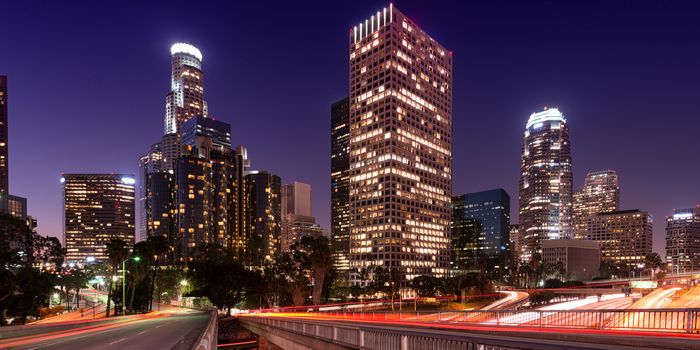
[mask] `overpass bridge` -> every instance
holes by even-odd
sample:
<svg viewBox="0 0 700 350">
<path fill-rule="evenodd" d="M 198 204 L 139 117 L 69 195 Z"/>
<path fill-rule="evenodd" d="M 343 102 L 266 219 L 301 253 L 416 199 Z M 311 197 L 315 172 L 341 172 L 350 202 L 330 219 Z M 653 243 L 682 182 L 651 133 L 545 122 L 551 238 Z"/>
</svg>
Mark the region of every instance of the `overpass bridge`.
<svg viewBox="0 0 700 350">
<path fill-rule="evenodd" d="M 532 321 L 532 312 L 502 311 L 487 312 L 485 318 L 465 313 L 455 319 L 453 313 L 448 312 L 419 315 L 408 313 L 373 313 L 371 317 L 355 313 L 342 318 L 331 315 L 276 315 L 254 314 L 241 316 L 242 325 L 272 343 L 286 349 L 361 349 L 404 350 L 441 349 L 536 350 L 571 349 L 575 350 L 594 349 L 640 350 L 655 349 L 700 349 L 700 334 L 694 318 L 679 328 L 674 322 L 683 322 L 672 317 L 666 321 L 660 322 L 662 313 L 647 314 L 646 329 L 624 327 L 623 319 L 633 320 L 641 316 L 640 311 L 630 310 L 616 322 L 608 322 L 602 328 L 599 323 L 604 313 L 571 312 L 567 315 L 556 312 L 541 314 L 538 321 L 526 327 L 510 325 L 517 323 L 513 316 L 520 313 L 520 321 L 527 323 Z M 556 319 L 563 323 L 548 326 L 548 320 Z M 694 316 L 699 310 L 685 310 L 686 316 L 689 311 Z M 692 323 L 691 330 L 680 329 Z"/>
</svg>

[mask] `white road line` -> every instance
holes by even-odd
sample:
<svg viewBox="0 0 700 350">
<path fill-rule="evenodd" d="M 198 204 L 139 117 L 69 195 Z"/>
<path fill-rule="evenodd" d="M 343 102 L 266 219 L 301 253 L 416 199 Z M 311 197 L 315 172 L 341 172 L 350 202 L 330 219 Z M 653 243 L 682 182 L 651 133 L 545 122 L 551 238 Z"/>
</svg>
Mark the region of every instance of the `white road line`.
<svg viewBox="0 0 700 350">
<path fill-rule="evenodd" d="M 138 333 L 136 334 L 139 335 L 146 333 L 146 331 L 142 331 Z"/>
<path fill-rule="evenodd" d="M 126 340 L 126 338 L 122 338 L 120 339 L 109 343 L 108 345 L 112 345 L 120 342 Z"/>
</svg>

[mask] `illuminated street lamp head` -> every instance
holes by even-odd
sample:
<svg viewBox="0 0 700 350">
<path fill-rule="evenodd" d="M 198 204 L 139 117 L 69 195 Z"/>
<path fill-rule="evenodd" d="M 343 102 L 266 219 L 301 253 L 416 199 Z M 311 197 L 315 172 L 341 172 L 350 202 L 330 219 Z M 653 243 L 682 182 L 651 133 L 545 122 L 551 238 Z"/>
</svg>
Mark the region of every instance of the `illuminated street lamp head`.
<svg viewBox="0 0 700 350">
<path fill-rule="evenodd" d="M 183 287 L 184 286 L 188 284 L 187 280 L 184 280 L 184 279 L 180 281 L 180 283 Z"/>
<path fill-rule="evenodd" d="M 138 256 L 137 256 L 133 258 L 134 261 L 139 262 L 141 258 Z"/>
<path fill-rule="evenodd" d="M 191 45 L 186 43 L 177 43 L 171 46 L 171 54 L 174 55 L 180 53 L 182 53 L 187 54 L 193 56 L 199 60 L 200 61 L 202 61 L 203 57 L 200 50 L 194 46 Z"/>
</svg>

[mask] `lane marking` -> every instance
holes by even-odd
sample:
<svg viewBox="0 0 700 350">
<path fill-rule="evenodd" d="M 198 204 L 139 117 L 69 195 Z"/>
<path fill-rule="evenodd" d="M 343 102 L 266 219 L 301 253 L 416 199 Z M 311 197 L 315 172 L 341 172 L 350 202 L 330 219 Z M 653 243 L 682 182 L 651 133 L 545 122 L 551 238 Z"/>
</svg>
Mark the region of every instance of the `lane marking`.
<svg viewBox="0 0 700 350">
<path fill-rule="evenodd" d="M 146 333 L 148 331 L 142 331 L 138 333 L 136 334 L 139 335 Z"/>
<path fill-rule="evenodd" d="M 112 345 L 120 342 L 126 340 L 126 338 L 121 338 L 121 339 L 108 343 L 108 345 Z"/>
</svg>

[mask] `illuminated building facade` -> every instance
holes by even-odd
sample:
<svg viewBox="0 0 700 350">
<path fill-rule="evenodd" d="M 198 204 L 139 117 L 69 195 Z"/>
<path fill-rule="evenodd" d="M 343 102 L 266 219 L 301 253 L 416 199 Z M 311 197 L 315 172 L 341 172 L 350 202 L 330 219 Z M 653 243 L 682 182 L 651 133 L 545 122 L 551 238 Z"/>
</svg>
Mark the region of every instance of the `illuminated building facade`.
<svg viewBox="0 0 700 350">
<path fill-rule="evenodd" d="M 204 99 L 204 75 L 202 69 L 202 55 L 199 49 L 191 45 L 184 43 L 176 43 L 171 48 L 171 63 L 172 67 L 171 80 L 171 92 L 167 94 L 166 99 L 165 130 L 164 134 L 182 134 L 182 124 L 190 118 L 197 116 L 207 116 L 207 105 Z"/>
<path fill-rule="evenodd" d="M 107 243 L 113 239 L 121 239 L 131 246 L 135 241 L 135 179 L 133 175 L 123 174 L 64 174 L 62 179 L 63 187 L 64 240 L 67 251 L 66 260 L 71 262 L 104 261 L 108 258 L 105 251 Z"/>
<path fill-rule="evenodd" d="M 6 200 L 6 196 L 9 195 L 9 169 L 8 146 L 8 81 L 7 76 L 0 75 L 0 200 Z"/>
<path fill-rule="evenodd" d="M 666 236 L 666 260 L 670 272 L 677 272 L 696 271 L 700 269 L 700 205 L 694 208 L 676 209 L 671 216 L 667 217 Z"/>
<path fill-rule="evenodd" d="M 647 212 L 636 209 L 620 211 L 599 213 L 588 218 L 587 231 L 585 239 L 596 241 L 600 244 L 602 260 L 606 262 L 625 264 L 632 267 L 643 263 L 646 255 L 652 253 L 652 243 L 653 217 Z"/>
<path fill-rule="evenodd" d="M 507 262 L 510 221 L 510 196 L 502 189 L 495 189 L 456 196 L 452 198 L 451 243 L 451 274 L 457 274 L 472 271 L 484 270 L 488 272 L 497 272 L 505 267 Z"/>
<path fill-rule="evenodd" d="M 564 115 L 556 108 L 547 108 L 541 112 L 534 113 L 529 117 L 524 135 L 519 185 L 519 217 L 520 233 L 519 238 L 521 242 L 518 253 L 521 261 L 529 261 L 533 253 L 541 251 L 540 240 L 573 238 L 572 225 L 572 194 L 573 173 L 572 175 L 570 144 L 568 127 Z"/>
<path fill-rule="evenodd" d="M 347 97 L 331 105 L 331 238 L 334 266 L 340 278 L 347 280 L 349 268 L 350 209 L 349 186 L 350 161 L 349 154 L 349 100 Z"/>
<path fill-rule="evenodd" d="M 279 176 L 263 171 L 251 171 L 246 177 L 246 185 L 248 188 L 250 211 L 250 236 L 248 244 L 248 260 L 252 265 L 259 266 L 265 262 L 273 260 L 280 251 L 281 219 L 281 180 Z"/>
<path fill-rule="evenodd" d="M 449 238 L 452 160 L 452 54 L 391 5 L 349 30 L 349 56 L 350 194 L 350 281 L 359 285 L 359 270 L 374 266 L 397 269 L 402 277 L 401 286 L 406 288 L 411 279 L 423 275 L 440 277 L 449 274 Z"/>
<path fill-rule="evenodd" d="M 588 217 L 601 212 L 619 211 L 620 193 L 618 182 L 618 176 L 616 172 L 612 170 L 604 170 L 606 171 L 592 172 L 587 174 L 582 190 L 575 192 L 573 196 L 573 216 L 574 238 L 579 239 L 583 239 L 586 235 L 587 221 Z"/>
</svg>

